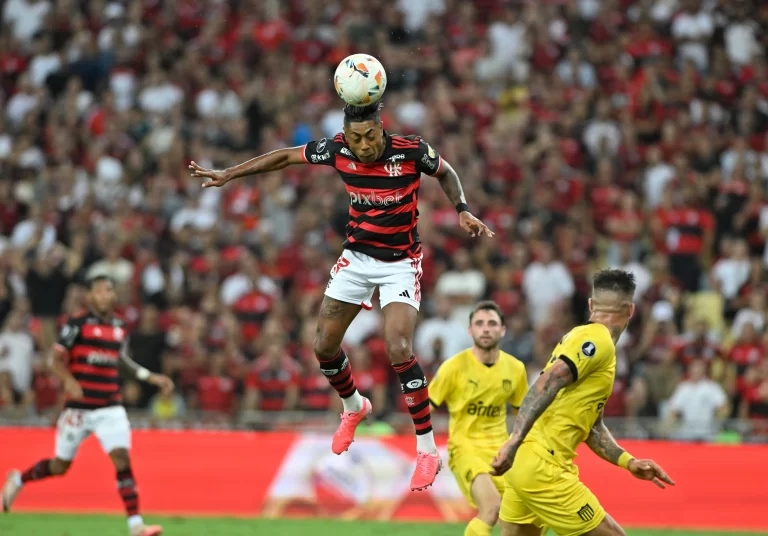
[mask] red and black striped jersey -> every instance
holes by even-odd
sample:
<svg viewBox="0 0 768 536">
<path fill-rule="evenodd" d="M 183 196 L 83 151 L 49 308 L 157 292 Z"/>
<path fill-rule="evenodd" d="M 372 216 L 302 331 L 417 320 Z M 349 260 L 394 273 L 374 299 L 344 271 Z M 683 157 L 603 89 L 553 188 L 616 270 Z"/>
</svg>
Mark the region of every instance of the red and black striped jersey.
<svg viewBox="0 0 768 536">
<path fill-rule="evenodd" d="M 374 163 L 362 163 L 352 152 L 343 134 L 337 134 L 335 138 L 309 142 L 304 146 L 304 158 L 307 163 L 335 167 L 345 184 L 349 200 L 349 221 L 347 225 L 345 247 L 384 261 L 395 261 L 407 256 L 416 256 L 420 254 L 421 248 L 417 230 L 418 211 L 417 206 L 421 174 L 436 175 L 442 166 L 442 158 L 432 147 L 418 136 L 403 136 L 385 133 L 386 147 L 381 158 Z"/>
<path fill-rule="evenodd" d="M 83 390 L 83 398 L 79 400 L 66 400 L 66 407 L 76 409 L 96 409 L 121 404 L 121 381 L 118 368 L 120 353 L 127 339 L 124 322 L 117 318 L 102 318 L 90 312 L 81 315 L 70 317 L 61 329 L 55 348 L 68 355 L 68 368 Z"/>
</svg>

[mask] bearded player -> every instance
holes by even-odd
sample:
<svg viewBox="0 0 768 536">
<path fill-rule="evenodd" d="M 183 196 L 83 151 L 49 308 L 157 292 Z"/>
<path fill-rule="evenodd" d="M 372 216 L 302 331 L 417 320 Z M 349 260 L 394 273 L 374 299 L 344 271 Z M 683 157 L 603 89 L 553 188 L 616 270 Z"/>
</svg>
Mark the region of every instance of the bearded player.
<svg viewBox="0 0 768 536">
<path fill-rule="evenodd" d="M 224 170 L 210 170 L 191 163 L 192 175 L 210 179 L 203 187 L 220 187 L 234 179 L 283 169 L 290 165 L 307 164 L 334 167 L 344 181 L 349 199 L 349 218 L 343 252 L 330 272 L 330 278 L 320 310 L 314 348 L 321 370 L 343 400 L 344 407 L 340 425 L 333 438 L 332 451 L 339 455 L 350 447 L 357 427 L 372 411 L 371 402 L 356 391 L 350 364 L 340 345 L 346 330 L 362 308 L 370 309 L 373 292 L 378 287 L 384 321 L 384 334 L 389 358 L 397 374 L 415 426 L 417 445 L 416 468 L 410 484 L 412 490 L 422 490 L 431 485 L 441 465 L 432 430 L 426 378 L 411 348 L 421 298 L 422 252 L 417 230 L 417 199 L 422 174 L 435 176 L 459 215 L 460 226 L 472 236 L 493 236 L 492 232 L 470 213 L 458 175 L 428 143 L 418 137 L 390 134 L 383 129 L 379 102 L 365 107 L 345 106 L 344 130 L 333 138 L 310 142 L 303 146 L 277 150 Z"/>
<path fill-rule="evenodd" d="M 469 318 L 469 333 L 475 343 L 472 347 L 452 357 L 441 365 L 430 386 L 430 400 L 435 407 L 445 403 L 450 413 L 448 450 L 450 468 L 462 492 L 472 507 L 477 508 L 477 514 L 466 527 L 465 536 L 489 536 L 498 519 L 501 497 L 504 490 L 503 476 L 492 476 L 491 462 L 508 437 L 506 420 L 508 403 L 516 410 L 520 405 L 528 389 L 526 369 L 522 362 L 498 348 L 506 330 L 502 313 L 497 304 L 491 301 L 477 303 Z"/>
<path fill-rule="evenodd" d="M 616 364 L 615 345 L 634 313 L 633 297 L 636 287 L 633 274 L 621 270 L 611 269 L 598 272 L 593 279 L 592 297 L 588 300 L 591 314 L 589 323 L 575 328 L 562 338 L 541 375 L 524 398 L 510 437 L 492 463 L 496 475 L 505 474 L 506 486 L 501 505 L 500 516 L 503 536 L 540 536 L 543 526 L 549 526 L 558 536 L 624 536 L 624 531 L 603 509 L 595 496 L 578 478 L 578 471 L 573 462 L 576 447 L 583 441 L 600 457 L 627 470 L 637 478 L 651 481 L 661 488 L 675 484 L 656 463 L 649 459 L 637 460 L 619 446 L 603 422 L 603 408 L 612 391 Z"/>
<path fill-rule="evenodd" d="M 119 369 L 129 377 L 155 385 L 168 395 L 175 387 L 168 377 L 153 373 L 135 363 L 128 355 L 127 335 L 123 321 L 114 316 L 116 294 L 112 281 L 103 275 L 89 281 L 87 298 L 90 309 L 84 314 L 70 318 L 63 327 L 52 352 L 52 369 L 63 384 L 66 395 L 65 409 L 58 420 L 54 458 L 41 460 L 23 472 L 11 471 L 2 491 L 3 509 L 7 512 L 23 486 L 29 483 L 66 474 L 80 445 L 93 432 L 115 466 L 118 491 L 125 507 L 131 536 L 155 536 L 162 533 L 162 527 L 145 525 L 139 511 L 138 491 L 130 460 L 130 424 L 125 410 L 121 403 Z"/>
</svg>

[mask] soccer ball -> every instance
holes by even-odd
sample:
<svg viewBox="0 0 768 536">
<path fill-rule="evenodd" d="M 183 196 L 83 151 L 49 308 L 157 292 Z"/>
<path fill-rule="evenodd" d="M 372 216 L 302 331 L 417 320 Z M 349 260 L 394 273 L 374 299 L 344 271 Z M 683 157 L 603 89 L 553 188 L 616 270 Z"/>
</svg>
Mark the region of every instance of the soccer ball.
<svg viewBox="0 0 768 536">
<path fill-rule="evenodd" d="M 348 104 L 355 106 L 366 106 L 379 100 L 386 89 L 387 79 L 386 73 L 381 63 L 374 57 L 364 54 L 353 54 L 342 60 L 335 71 L 334 84 L 337 94 Z"/>
</svg>

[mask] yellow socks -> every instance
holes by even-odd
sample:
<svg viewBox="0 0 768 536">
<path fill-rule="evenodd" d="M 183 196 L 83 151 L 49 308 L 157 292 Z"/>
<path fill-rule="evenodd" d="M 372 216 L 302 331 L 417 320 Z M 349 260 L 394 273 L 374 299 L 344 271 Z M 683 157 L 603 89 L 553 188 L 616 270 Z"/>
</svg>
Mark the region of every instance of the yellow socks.
<svg viewBox="0 0 768 536">
<path fill-rule="evenodd" d="M 464 536 L 491 536 L 492 526 L 488 525 L 483 521 L 478 518 L 473 518 L 469 523 L 465 529 Z"/>
</svg>

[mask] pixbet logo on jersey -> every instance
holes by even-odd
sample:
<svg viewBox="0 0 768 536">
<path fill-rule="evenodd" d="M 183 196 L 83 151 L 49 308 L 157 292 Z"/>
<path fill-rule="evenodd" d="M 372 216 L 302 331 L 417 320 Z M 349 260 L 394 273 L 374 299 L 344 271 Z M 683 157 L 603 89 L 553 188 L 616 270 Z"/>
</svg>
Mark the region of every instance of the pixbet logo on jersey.
<svg viewBox="0 0 768 536">
<path fill-rule="evenodd" d="M 374 191 L 369 192 L 371 193 L 366 194 L 362 192 L 349 192 L 349 196 L 350 204 L 378 206 L 387 206 L 398 203 L 402 200 L 402 196 L 399 190 L 392 196 L 381 197 Z"/>
<path fill-rule="evenodd" d="M 89 365 L 104 365 L 115 361 L 117 358 L 113 356 L 99 352 L 90 352 L 87 356 L 86 360 Z"/>
</svg>

